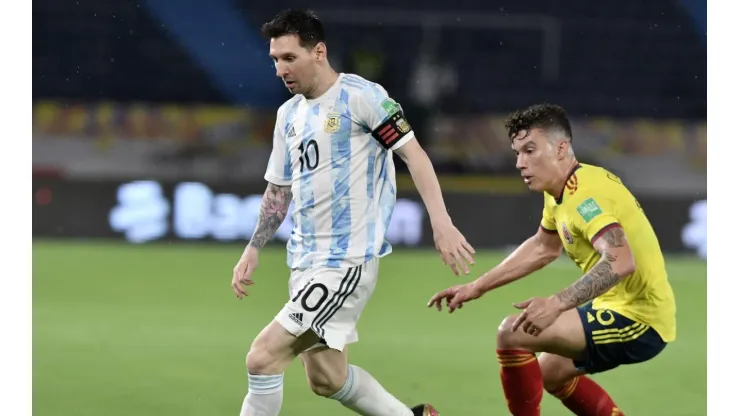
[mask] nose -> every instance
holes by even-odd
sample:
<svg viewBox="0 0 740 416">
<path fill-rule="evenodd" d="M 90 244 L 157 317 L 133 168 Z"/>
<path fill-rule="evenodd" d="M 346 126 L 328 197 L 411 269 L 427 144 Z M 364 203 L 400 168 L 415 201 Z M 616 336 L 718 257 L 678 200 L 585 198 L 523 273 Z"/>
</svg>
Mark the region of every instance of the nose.
<svg viewBox="0 0 740 416">
<path fill-rule="evenodd" d="M 516 167 L 517 169 L 522 170 L 526 168 L 527 167 L 525 159 L 525 155 L 522 153 L 517 156 Z"/>
<path fill-rule="evenodd" d="M 279 62 L 275 64 L 276 72 L 276 76 L 282 78 L 286 77 L 288 75 L 287 66 Z"/>
</svg>

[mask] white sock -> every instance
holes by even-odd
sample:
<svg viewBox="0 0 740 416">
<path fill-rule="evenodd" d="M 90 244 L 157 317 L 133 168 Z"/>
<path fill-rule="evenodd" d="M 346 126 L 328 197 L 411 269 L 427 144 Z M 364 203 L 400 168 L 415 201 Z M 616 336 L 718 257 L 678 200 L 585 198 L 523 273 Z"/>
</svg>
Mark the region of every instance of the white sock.
<svg viewBox="0 0 740 416">
<path fill-rule="evenodd" d="M 361 368 L 356 366 L 350 365 L 348 368 L 347 380 L 342 388 L 329 398 L 336 400 L 346 407 L 361 415 L 370 416 L 414 416 L 409 407 L 405 405 L 385 390 L 371 375 Z"/>
<path fill-rule="evenodd" d="M 245 398 L 241 409 L 240 416 L 277 416 L 281 410 L 283 395 L 283 374 L 277 375 L 264 375 L 248 374 L 249 386 L 248 393 Z"/>
</svg>

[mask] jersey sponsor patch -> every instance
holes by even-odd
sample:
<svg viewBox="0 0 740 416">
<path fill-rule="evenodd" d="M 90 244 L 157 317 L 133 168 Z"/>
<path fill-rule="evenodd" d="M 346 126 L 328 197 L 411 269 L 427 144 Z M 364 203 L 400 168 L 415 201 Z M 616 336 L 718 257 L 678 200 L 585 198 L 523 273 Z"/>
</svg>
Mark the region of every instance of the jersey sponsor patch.
<svg viewBox="0 0 740 416">
<path fill-rule="evenodd" d="M 392 115 L 396 113 L 401 111 L 401 108 L 399 104 L 392 99 L 390 98 L 386 98 L 381 104 L 382 108 L 385 110 L 388 115 Z"/>
<path fill-rule="evenodd" d="M 577 210 L 586 223 L 590 222 L 594 218 L 599 215 L 603 213 L 599 206 L 593 198 L 589 198 L 583 202 L 579 206 L 578 204 Z"/>
<path fill-rule="evenodd" d="M 390 149 L 396 143 L 407 133 L 412 129 L 402 112 L 399 111 L 395 113 L 372 132 L 372 136 L 386 149 Z"/>
</svg>

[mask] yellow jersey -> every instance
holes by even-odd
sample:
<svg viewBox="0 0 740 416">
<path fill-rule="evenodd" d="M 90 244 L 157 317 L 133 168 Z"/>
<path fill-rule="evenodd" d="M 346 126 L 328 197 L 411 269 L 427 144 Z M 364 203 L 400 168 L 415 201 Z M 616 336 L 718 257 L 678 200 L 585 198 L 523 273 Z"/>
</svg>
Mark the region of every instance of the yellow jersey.
<svg viewBox="0 0 740 416">
<path fill-rule="evenodd" d="M 602 258 L 592 244 L 603 232 L 618 224 L 623 228 L 636 264 L 635 272 L 625 277 L 616 285 L 593 301 L 593 308 L 611 309 L 635 321 L 651 326 L 665 342 L 671 342 L 676 338 L 675 301 L 674 294 L 668 279 L 663 255 L 654 231 L 639 203 L 618 177 L 603 168 L 580 163 L 572 171 L 559 198 L 544 193 L 544 206 L 541 227 L 546 231 L 558 233 L 568 256 L 586 273 Z"/>
</svg>

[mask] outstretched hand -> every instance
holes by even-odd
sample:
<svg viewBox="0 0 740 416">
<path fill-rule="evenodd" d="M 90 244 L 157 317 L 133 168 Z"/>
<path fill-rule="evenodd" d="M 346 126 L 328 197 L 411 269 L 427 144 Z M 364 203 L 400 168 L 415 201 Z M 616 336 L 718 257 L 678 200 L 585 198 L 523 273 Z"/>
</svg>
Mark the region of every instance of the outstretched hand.
<svg viewBox="0 0 740 416">
<path fill-rule="evenodd" d="M 464 303 L 479 298 L 483 293 L 475 287 L 473 283 L 469 283 L 467 284 L 454 286 L 437 293 L 430 299 L 427 306 L 430 307 L 435 306 L 438 311 L 442 311 L 442 302 L 445 301 L 449 310 L 449 314 L 462 307 Z"/>
</svg>

